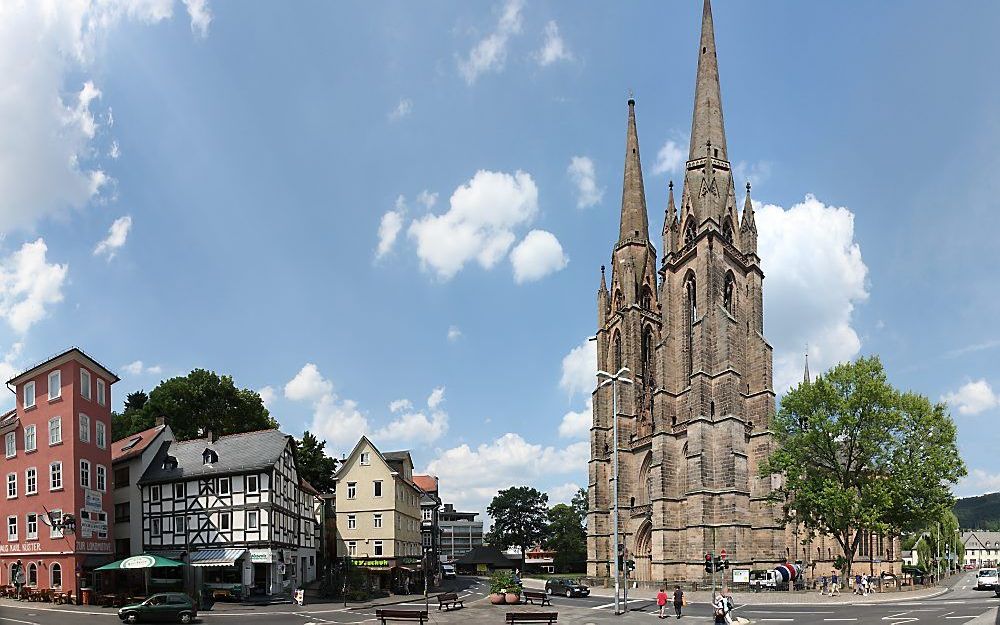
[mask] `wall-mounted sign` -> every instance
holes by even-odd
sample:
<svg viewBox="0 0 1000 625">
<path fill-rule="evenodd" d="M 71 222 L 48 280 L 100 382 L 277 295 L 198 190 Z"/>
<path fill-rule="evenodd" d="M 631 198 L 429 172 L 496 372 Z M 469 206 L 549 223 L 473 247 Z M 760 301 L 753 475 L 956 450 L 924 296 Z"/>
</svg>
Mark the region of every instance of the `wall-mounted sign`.
<svg viewBox="0 0 1000 625">
<path fill-rule="evenodd" d="M 85 489 L 85 495 L 84 510 L 91 512 L 102 512 L 102 494 L 98 491 L 87 489 Z"/>
<path fill-rule="evenodd" d="M 41 544 L 38 542 L 27 542 L 25 543 L 14 543 L 0 544 L 0 553 L 20 553 L 37 551 L 41 551 Z"/>
<path fill-rule="evenodd" d="M 250 561 L 253 563 L 272 563 L 274 560 L 274 553 L 269 549 L 250 549 Z"/>
<path fill-rule="evenodd" d="M 749 583 L 750 579 L 750 573 L 749 569 L 732 569 L 732 579 L 733 583 Z"/>
<path fill-rule="evenodd" d="M 373 566 L 388 567 L 390 562 L 386 559 L 360 559 L 354 558 L 350 560 L 352 564 L 360 566 Z"/>
</svg>

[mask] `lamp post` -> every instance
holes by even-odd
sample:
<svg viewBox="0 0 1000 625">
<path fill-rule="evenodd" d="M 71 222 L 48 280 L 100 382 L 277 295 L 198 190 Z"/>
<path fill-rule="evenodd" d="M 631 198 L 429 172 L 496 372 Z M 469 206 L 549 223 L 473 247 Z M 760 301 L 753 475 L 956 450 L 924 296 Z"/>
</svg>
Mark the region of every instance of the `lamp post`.
<svg viewBox="0 0 1000 625">
<path fill-rule="evenodd" d="M 613 375 L 600 369 L 597 373 L 597 377 L 605 380 L 597 386 L 600 388 L 610 384 L 612 388 L 612 413 L 614 445 L 613 450 L 613 481 L 614 479 L 612 518 L 614 541 L 614 556 L 615 560 L 614 573 L 615 595 L 615 615 L 621 614 L 620 607 L 620 584 L 619 537 L 619 481 L 618 438 L 617 383 L 628 384 L 633 384 L 633 380 L 627 377 L 631 373 L 627 367 L 623 367 Z"/>
</svg>

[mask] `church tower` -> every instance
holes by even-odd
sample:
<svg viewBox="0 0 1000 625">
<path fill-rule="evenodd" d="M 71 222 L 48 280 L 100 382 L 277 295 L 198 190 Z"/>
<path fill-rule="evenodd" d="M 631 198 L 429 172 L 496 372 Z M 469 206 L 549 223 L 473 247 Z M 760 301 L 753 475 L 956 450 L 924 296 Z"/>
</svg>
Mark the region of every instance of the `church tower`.
<svg viewBox="0 0 1000 625">
<path fill-rule="evenodd" d="M 733 566 L 763 568 L 786 561 L 794 538 L 781 522 L 781 510 L 767 503 L 772 479 L 758 477 L 759 465 L 771 453 L 774 443 L 769 428 L 776 408 L 772 380 L 772 349 L 763 336 L 763 276 L 757 251 L 757 231 L 748 183 L 740 215 L 726 139 L 710 0 L 704 1 L 689 152 L 678 208 L 670 182 L 662 232 L 662 260 L 657 268 L 655 250 L 649 239 L 633 99 L 629 103 L 620 234 L 612 253 L 610 291 L 602 274 L 598 298 L 598 368 L 611 372 L 627 367 L 635 384 L 618 386 L 618 418 L 620 539 L 636 564 L 634 579 L 653 582 L 704 579 L 704 554 L 725 548 Z M 611 575 L 613 555 L 612 388 L 609 384 L 594 391 L 589 474 L 588 574 L 599 578 Z"/>
</svg>

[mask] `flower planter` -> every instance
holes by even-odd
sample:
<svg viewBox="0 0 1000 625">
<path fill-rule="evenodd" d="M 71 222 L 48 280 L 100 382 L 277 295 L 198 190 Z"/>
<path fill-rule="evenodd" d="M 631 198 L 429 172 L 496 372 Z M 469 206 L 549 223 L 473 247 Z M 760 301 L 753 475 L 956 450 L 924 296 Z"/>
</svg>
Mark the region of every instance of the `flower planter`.
<svg viewBox="0 0 1000 625">
<path fill-rule="evenodd" d="M 520 603 L 520 595 L 515 593 L 508 592 L 504 596 L 506 603 L 512 605 Z"/>
<path fill-rule="evenodd" d="M 493 593 L 488 596 L 492 605 L 501 605 L 505 603 L 505 595 L 501 593 Z"/>
</svg>

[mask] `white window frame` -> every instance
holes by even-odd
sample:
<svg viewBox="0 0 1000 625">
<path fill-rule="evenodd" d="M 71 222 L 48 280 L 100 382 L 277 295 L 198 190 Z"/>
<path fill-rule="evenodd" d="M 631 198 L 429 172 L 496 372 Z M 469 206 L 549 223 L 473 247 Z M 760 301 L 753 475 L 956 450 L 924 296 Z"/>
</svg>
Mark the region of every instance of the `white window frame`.
<svg viewBox="0 0 1000 625">
<path fill-rule="evenodd" d="M 91 389 L 91 376 L 89 371 L 81 367 L 80 372 L 80 393 L 82 397 L 88 400 L 92 400 Z"/>
<path fill-rule="evenodd" d="M 382 480 L 373 480 L 373 496 L 381 498 L 384 492 Z"/>
<path fill-rule="evenodd" d="M 17 473 L 12 472 L 7 474 L 6 481 L 6 487 L 5 491 L 7 499 L 17 499 Z"/>
<path fill-rule="evenodd" d="M 258 475 L 247 475 L 245 478 L 245 491 L 248 493 L 259 493 L 260 489 L 260 481 Z M 250 487 L 250 482 L 251 478 L 253 481 L 253 488 Z"/>
<path fill-rule="evenodd" d="M 361 452 L 360 457 L 360 465 L 365 466 L 370 465 L 370 452 Z"/>
<path fill-rule="evenodd" d="M 173 516 L 167 516 L 162 518 L 161 525 L 161 530 L 163 534 L 169 533 L 173 533 Z"/>
<path fill-rule="evenodd" d="M 373 513 L 373 528 L 377 529 L 382 528 L 382 513 Z"/>
<path fill-rule="evenodd" d="M 36 406 L 37 400 L 35 389 L 36 388 L 34 380 L 24 383 L 22 398 L 23 408 L 26 410 Z M 29 400 L 29 393 L 30 395 L 30 403 Z"/>
<path fill-rule="evenodd" d="M 186 533 L 186 519 L 184 515 L 175 515 L 173 518 L 173 532 L 176 534 L 182 534 Z"/>
<path fill-rule="evenodd" d="M 101 449 L 106 449 L 107 445 L 106 428 L 105 424 L 101 421 L 95 419 L 95 444 Z"/>
<path fill-rule="evenodd" d="M 15 515 L 9 515 L 7 518 L 7 538 L 8 542 L 18 542 L 18 517 Z"/>
<path fill-rule="evenodd" d="M 217 495 L 230 495 L 232 490 L 231 477 L 219 477 L 217 485 Z M 225 485 L 225 488 L 222 486 Z"/>
<path fill-rule="evenodd" d="M 347 529 L 357 529 L 357 519 L 355 514 L 347 514 Z"/>
<path fill-rule="evenodd" d="M 103 465 L 96 465 L 95 474 L 95 482 L 96 490 L 103 492 L 107 492 L 107 468 Z"/>
<path fill-rule="evenodd" d="M 79 421 L 79 438 L 81 442 L 89 443 L 91 439 L 90 432 L 90 425 L 91 421 L 89 416 L 83 413 L 79 413 L 78 417 Z"/>
<path fill-rule="evenodd" d="M 254 510 L 250 510 L 247 514 L 247 529 L 255 530 L 259 528 L 259 515 L 258 511 Z"/>
<path fill-rule="evenodd" d="M 26 487 L 25 492 L 26 495 L 34 495 L 38 493 L 37 482 L 37 467 L 30 467 L 25 470 Z M 34 483 L 34 487 L 32 489 L 32 483 Z"/>
<path fill-rule="evenodd" d="M 63 532 L 61 528 L 57 526 L 62 522 L 62 510 L 60 509 L 50 510 L 49 517 L 52 524 L 50 527 L 50 538 L 63 538 Z"/>
<path fill-rule="evenodd" d="M 384 555 L 383 542 L 382 540 L 373 540 L 373 556 L 380 556 Z"/>
<path fill-rule="evenodd" d="M 50 570 L 50 587 L 62 589 L 62 574 L 61 565 L 56 562 L 51 565 Z M 56 576 L 58 572 L 59 584 L 56 583 Z"/>
<path fill-rule="evenodd" d="M 357 487 L 357 482 L 347 482 L 347 499 L 351 500 L 356 499 Z"/>
<path fill-rule="evenodd" d="M 161 488 L 159 484 L 150 486 L 150 499 L 151 503 L 159 503 L 161 500 Z"/>
<path fill-rule="evenodd" d="M 50 401 L 61 397 L 61 369 L 52 370 L 48 375 L 48 397 Z M 52 381 L 55 377 L 55 382 Z M 55 393 L 52 392 L 54 388 Z"/>
<path fill-rule="evenodd" d="M 98 377 L 96 381 L 97 403 L 102 406 L 106 406 L 106 384 L 102 378 Z"/>
<path fill-rule="evenodd" d="M 48 423 L 49 439 L 49 446 L 57 445 L 62 443 L 61 417 L 57 416 L 49 419 Z"/>
<path fill-rule="evenodd" d="M 24 429 L 24 452 L 32 452 L 37 450 L 37 430 L 36 425 L 32 424 L 30 425 L 26 425 Z"/>
<path fill-rule="evenodd" d="M 16 456 L 16 432 L 13 431 L 6 434 L 4 438 L 5 458 L 12 458 Z"/>
<path fill-rule="evenodd" d="M 38 540 L 38 517 L 37 513 L 26 513 L 26 540 Z"/>
<path fill-rule="evenodd" d="M 79 483 L 81 487 L 89 489 L 91 484 L 91 469 L 92 469 L 90 461 L 86 459 L 81 459 L 79 463 Z"/>
<path fill-rule="evenodd" d="M 63 482 L 62 467 L 62 461 L 55 461 L 49 464 L 49 479 L 50 483 L 49 490 L 54 491 L 63 490 L 64 486 Z"/>
<path fill-rule="evenodd" d="M 173 496 L 174 500 L 181 500 L 185 499 L 186 495 L 185 482 L 175 482 L 172 487 Z"/>
<path fill-rule="evenodd" d="M 230 512 L 219 512 L 219 529 L 222 530 L 228 531 L 232 529 L 232 520 Z"/>
<path fill-rule="evenodd" d="M 161 524 L 161 520 L 158 518 L 151 518 L 150 521 L 150 537 L 157 537 L 161 536 L 162 531 Z"/>
</svg>

